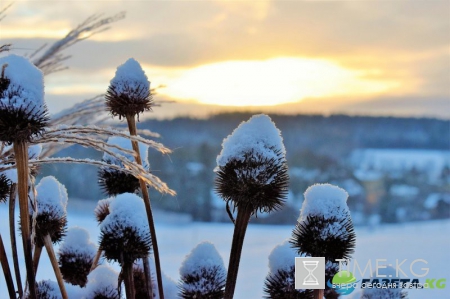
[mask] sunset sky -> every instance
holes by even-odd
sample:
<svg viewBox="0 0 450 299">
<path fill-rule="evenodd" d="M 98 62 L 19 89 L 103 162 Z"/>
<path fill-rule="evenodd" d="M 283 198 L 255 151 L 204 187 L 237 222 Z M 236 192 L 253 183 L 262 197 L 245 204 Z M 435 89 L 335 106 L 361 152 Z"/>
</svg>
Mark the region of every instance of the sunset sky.
<svg viewBox="0 0 450 299">
<path fill-rule="evenodd" d="M 450 1 L 232 1 L 74 1 L 17 1 L 7 10 L 5 18 L 0 22 L 0 44 L 13 43 L 12 53 L 23 55 L 31 53 L 45 43 L 51 43 L 61 38 L 90 15 L 102 12 L 106 17 L 126 10 L 126 18 L 111 25 L 111 29 L 79 43 L 65 52 L 74 56 L 65 63 L 70 69 L 46 76 L 46 98 L 51 111 L 55 112 L 76 102 L 105 92 L 117 66 L 132 56 L 140 62 L 154 87 L 163 85 L 154 100 L 176 100 L 153 111 L 152 117 L 167 117 L 179 115 L 205 116 L 213 112 L 238 110 L 289 113 L 347 113 L 354 114 L 450 117 Z M 11 2 L 0 0 L 0 10 Z"/>
</svg>

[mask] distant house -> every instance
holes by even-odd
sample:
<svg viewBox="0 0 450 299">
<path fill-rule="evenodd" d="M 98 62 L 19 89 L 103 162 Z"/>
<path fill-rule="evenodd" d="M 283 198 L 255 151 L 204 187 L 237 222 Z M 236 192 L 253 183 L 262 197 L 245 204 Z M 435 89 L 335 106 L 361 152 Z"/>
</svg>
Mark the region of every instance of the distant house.
<svg viewBox="0 0 450 299">
<path fill-rule="evenodd" d="M 450 164 L 450 151 L 432 150 L 402 149 L 359 149 L 353 151 L 350 157 L 350 163 L 354 169 L 366 171 L 368 170 L 393 175 L 399 174 L 410 171 L 416 171 L 427 175 L 429 181 L 435 181 L 440 179 L 445 170 L 449 168 Z"/>
</svg>

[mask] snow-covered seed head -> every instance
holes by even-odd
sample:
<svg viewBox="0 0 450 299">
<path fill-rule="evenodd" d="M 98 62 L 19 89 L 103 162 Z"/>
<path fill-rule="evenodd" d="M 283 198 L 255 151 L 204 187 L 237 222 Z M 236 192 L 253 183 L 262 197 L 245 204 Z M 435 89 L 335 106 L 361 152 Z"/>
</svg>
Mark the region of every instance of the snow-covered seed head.
<svg viewBox="0 0 450 299">
<path fill-rule="evenodd" d="M 5 174 L 1 173 L 0 176 L 0 203 L 5 202 L 6 200 L 9 196 L 11 184 L 11 182 Z"/>
<path fill-rule="evenodd" d="M 354 250 L 356 238 L 350 213 L 346 203 L 348 196 L 347 192 L 339 187 L 328 184 L 317 184 L 308 188 L 304 194 L 305 198 L 300 215 L 292 235 L 291 244 L 296 248 L 298 253 L 302 253 L 311 256 L 322 256 L 328 261 L 334 261 L 337 259 L 349 259 Z"/>
<path fill-rule="evenodd" d="M 122 265 L 132 263 L 137 259 L 147 257 L 150 251 L 151 246 L 151 242 L 148 224 L 143 200 L 135 194 L 127 193 L 119 195 L 110 202 L 109 209 L 110 213 L 103 221 L 100 225 L 101 236 L 100 237 L 100 247 L 104 250 L 105 256 L 108 260 L 112 260 L 116 261 Z"/>
<path fill-rule="evenodd" d="M 36 233 L 35 242 L 39 247 L 44 245 L 43 241 L 45 236 L 49 235 L 53 243 L 59 243 L 64 236 L 66 231 L 67 222 L 66 213 L 67 215 L 66 209 L 68 198 L 67 191 L 64 185 L 58 182 L 56 178 L 52 176 L 43 177 L 36 187 L 37 197 L 37 207 L 38 213 L 36 219 Z M 30 205 L 30 215 L 33 212 Z"/>
<path fill-rule="evenodd" d="M 43 75 L 41 71 L 30 62 L 27 58 L 11 54 L 0 59 L 1 74 L 0 81 L 0 140 L 10 144 L 16 141 L 30 141 L 33 136 L 40 135 L 43 131 L 49 120 L 47 109 L 44 100 L 44 92 Z"/>
<path fill-rule="evenodd" d="M 36 292 L 37 298 L 42 299 L 60 299 L 62 298 L 60 290 L 58 285 L 56 282 L 49 280 L 41 280 L 43 281 L 39 281 L 36 285 Z M 27 299 L 30 298 L 29 293 L 26 297 Z"/>
<path fill-rule="evenodd" d="M 121 299 L 120 293 L 118 289 L 118 273 L 113 270 L 112 268 L 107 265 L 100 265 L 93 270 L 88 276 L 88 282 L 86 286 L 84 298 L 89 299 Z"/>
<path fill-rule="evenodd" d="M 150 89 L 150 83 L 141 66 L 135 59 L 131 58 L 118 67 L 116 71 L 115 76 L 110 82 L 106 95 L 106 104 L 110 112 L 114 116 L 119 116 L 119 119 L 128 115 L 134 116 L 149 110 L 151 110 L 152 100 Z"/>
<path fill-rule="evenodd" d="M 311 298 L 312 294 L 312 290 L 295 289 L 295 257 L 297 257 L 295 250 L 289 244 L 288 239 L 281 244 L 275 247 L 269 255 L 269 272 L 266 278 L 265 283 L 264 291 L 266 295 L 265 298 L 280 298 L 278 299 L 287 298 Z"/>
<path fill-rule="evenodd" d="M 283 142 L 280 132 L 275 125 L 267 115 L 256 115 L 246 122 L 241 123 L 223 142 L 223 148 L 217 159 L 215 190 L 227 203 L 231 201 L 235 207 L 250 206 L 254 212 L 261 211 L 268 212 L 279 209 L 282 205 L 287 195 L 289 178 Z"/>
<path fill-rule="evenodd" d="M 98 173 L 98 177 L 99 183 L 104 192 L 110 196 L 114 196 L 118 194 L 127 193 L 136 193 L 140 187 L 139 180 L 134 176 L 119 170 L 106 167 L 100 167 Z M 107 142 L 108 144 L 118 146 L 127 150 L 132 150 L 132 146 L 129 139 L 121 137 L 110 137 Z M 149 168 L 148 155 L 148 146 L 139 142 L 139 149 L 142 157 L 143 167 L 147 169 Z M 124 167 L 123 162 L 119 159 L 107 153 L 103 154 L 103 161 L 109 164 L 118 165 L 116 166 Z M 113 147 L 109 149 L 117 154 L 119 154 L 130 161 L 134 161 L 135 158 L 130 154 L 123 152 L 116 148 Z"/>
<path fill-rule="evenodd" d="M 100 224 L 102 223 L 105 218 L 109 215 L 109 206 L 112 199 L 113 198 L 106 198 L 108 199 L 99 200 L 96 207 L 94 211 L 96 218 L 97 222 Z"/>
<path fill-rule="evenodd" d="M 184 299 L 197 298 L 221 298 L 223 297 L 226 278 L 227 273 L 222 258 L 212 243 L 204 242 L 196 246 L 185 259 L 180 269 L 180 277 L 181 275 L 179 286 L 180 292 L 179 296 Z"/>
<path fill-rule="evenodd" d="M 58 253 L 58 261 L 63 278 L 66 282 L 83 287 L 87 284 L 87 278 L 97 251 L 95 244 L 89 240 L 89 233 L 84 228 L 74 227 L 69 229 L 63 243 L 60 245 Z"/>
</svg>

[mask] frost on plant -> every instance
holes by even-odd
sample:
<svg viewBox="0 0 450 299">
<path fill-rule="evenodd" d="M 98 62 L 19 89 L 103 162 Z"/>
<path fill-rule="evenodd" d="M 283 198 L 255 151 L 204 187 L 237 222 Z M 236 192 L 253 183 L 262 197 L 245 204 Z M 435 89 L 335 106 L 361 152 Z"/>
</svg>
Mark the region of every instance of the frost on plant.
<svg viewBox="0 0 450 299">
<path fill-rule="evenodd" d="M 53 243 L 56 243 L 61 241 L 65 234 L 67 224 L 66 209 L 68 198 L 66 188 L 52 176 L 48 176 L 41 179 L 39 183 L 36 187 L 37 197 L 37 211 L 38 211 L 36 219 L 36 235 L 35 242 L 37 246 L 44 247 L 44 236 L 49 235 Z M 30 216 L 33 212 L 30 205 Z"/>
<path fill-rule="evenodd" d="M 87 278 L 97 251 L 96 245 L 89 240 L 89 235 L 86 229 L 78 227 L 72 227 L 67 232 L 67 234 L 62 244 L 60 245 L 58 255 L 58 261 L 61 271 L 63 277 L 66 282 L 83 287 L 87 284 Z"/>
<path fill-rule="evenodd" d="M 44 92 L 43 75 L 41 71 L 37 68 L 26 58 L 12 54 L 5 57 L 0 58 L 0 140 L 10 144 L 15 141 L 21 141 L 25 140 L 30 141 L 33 136 L 40 135 L 43 131 L 49 120 L 46 106 L 44 102 Z"/>
<path fill-rule="evenodd" d="M 222 298 L 224 291 L 226 275 L 227 273 L 222 259 L 213 244 L 207 242 L 203 242 L 196 246 L 185 259 L 180 269 L 180 276 L 181 276 L 179 285 L 180 293 L 180 297 L 184 299 L 203 298 Z"/>
<path fill-rule="evenodd" d="M 100 246 L 103 250 L 107 259 L 116 261 L 123 265 L 123 263 L 132 263 L 137 259 L 147 257 L 149 253 L 151 244 L 150 236 L 143 199 L 134 194 L 126 193 L 119 195 L 110 201 L 109 208 L 109 213 L 100 225 L 101 236 L 100 237 Z"/>
<path fill-rule="evenodd" d="M 99 183 L 105 193 L 111 196 L 124 193 L 134 193 L 138 191 L 140 186 L 139 179 L 132 175 L 116 169 L 105 167 L 100 167 L 98 173 Z M 122 137 L 110 137 L 106 143 L 110 145 L 114 145 L 127 150 L 132 150 L 132 146 L 130 140 Z M 148 153 L 148 145 L 139 142 L 139 147 L 144 169 L 149 170 Z M 117 165 L 123 168 L 124 166 L 123 161 L 107 153 L 104 153 L 103 157 L 103 161 L 109 164 Z M 111 151 L 122 156 L 130 161 L 134 161 L 134 157 L 130 154 L 124 152 L 112 146 Z"/>
<path fill-rule="evenodd" d="M 149 110 L 151 109 L 152 100 L 150 92 L 150 83 L 141 66 L 135 59 L 131 58 L 118 67 L 116 71 L 115 76 L 111 81 L 106 94 L 106 104 L 111 114 L 120 118 L 130 115 L 134 116 Z"/>
<path fill-rule="evenodd" d="M 348 196 L 347 192 L 339 187 L 328 184 L 317 184 L 308 188 L 304 194 L 305 198 L 297 224 L 292 237 L 291 242 L 298 252 L 310 256 L 323 256 L 328 261 L 335 262 L 336 259 L 349 259 L 354 250 L 355 242 L 355 235 L 353 225 L 348 207 L 346 203 Z"/>
<path fill-rule="evenodd" d="M 288 176 L 284 144 L 279 130 L 267 115 L 256 115 L 246 122 L 241 123 L 223 142 L 221 152 L 217 158 L 217 167 L 216 191 L 227 203 L 232 202 L 235 207 L 250 205 L 255 212 L 260 211 L 269 212 L 280 208 L 287 193 Z"/>
</svg>

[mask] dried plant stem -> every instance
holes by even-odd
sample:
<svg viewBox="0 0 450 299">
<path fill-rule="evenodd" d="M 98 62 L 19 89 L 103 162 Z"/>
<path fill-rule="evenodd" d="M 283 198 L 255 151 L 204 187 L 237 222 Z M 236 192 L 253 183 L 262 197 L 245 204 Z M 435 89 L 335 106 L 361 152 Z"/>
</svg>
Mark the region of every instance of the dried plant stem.
<svg viewBox="0 0 450 299">
<path fill-rule="evenodd" d="M 45 246 L 54 271 L 61 293 L 63 299 L 68 299 L 68 296 L 65 287 L 62 275 L 60 271 L 60 270 L 56 256 L 54 252 L 52 242 L 49 234 L 44 237 L 44 244 Z"/>
<path fill-rule="evenodd" d="M 122 273 L 125 286 L 125 290 L 126 296 L 127 299 L 135 299 L 134 276 L 133 278 L 133 263 L 131 262 L 124 262 L 123 259 L 123 254 L 121 254 Z"/>
<path fill-rule="evenodd" d="M 40 259 L 43 247 L 39 246 L 35 246 L 33 258 L 33 265 L 35 273 L 36 274 L 37 272 Z"/>
<path fill-rule="evenodd" d="M 234 295 L 240 260 L 242 249 L 246 231 L 250 218 L 252 211 L 251 207 L 246 206 L 244 207 L 238 208 L 232 243 L 229 262 L 228 271 L 225 290 L 224 299 L 232 299 Z"/>
<path fill-rule="evenodd" d="M 322 289 L 315 289 L 313 293 L 314 299 L 323 299 L 324 295 L 324 290 Z"/>
<path fill-rule="evenodd" d="M 15 231 L 16 233 L 15 222 L 15 206 L 16 198 L 17 184 L 12 184 L 10 189 L 9 204 L 9 220 L 10 234 L 12 254 L 14 268 L 19 298 L 23 298 L 23 290 L 20 271 L 18 259 L 16 239 Z"/>
<path fill-rule="evenodd" d="M 89 272 L 92 272 L 98 265 L 100 259 L 103 252 L 104 251 L 100 248 L 98 248 L 96 255 L 93 260 L 91 268 Z"/>
<path fill-rule="evenodd" d="M 156 272 L 158 287 L 159 298 L 164 299 L 164 293 L 162 279 L 160 260 L 155 226 L 150 201 L 147 185 L 143 179 L 139 178 L 140 185 L 143 198 L 145 205 L 147 216 L 152 242 L 152 246 L 154 255 Z M 126 115 L 127 122 L 129 130 L 131 136 L 137 136 L 137 130 L 136 123 L 134 115 Z M 131 140 L 132 146 L 136 154 L 135 158 L 137 164 L 142 166 L 142 161 L 138 144 L 138 142 L 134 140 Z"/>
<path fill-rule="evenodd" d="M 1 235 L 0 236 L 0 260 L 2 267 L 7 287 L 10 298 L 14 298 L 16 297 L 15 292 L 13 280 L 11 274 L 9 265 L 7 257 L 5 251 L 5 249 Z"/>
<path fill-rule="evenodd" d="M 21 227 L 26 270 L 27 270 L 27 280 L 29 288 L 29 295 L 30 299 L 36 299 L 35 276 L 33 265 L 31 239 L 29 218 L 28 187 L 29 170 L 28 165 L 28 147 L 26 141 L 16 141 L 13 145 L 15 154 L 18 180 L 17 179 L 19 203 Z"/>
<path fill-rule="evenodd" d="M 152 299 L 153 297 L 153 287 L 152 283 L 150 267 L 148 258 L 147 257 L 143 259 L 143 266 L 146 283 L 147 284 L 148 298 Z"/>
</svg>

